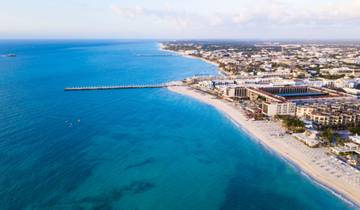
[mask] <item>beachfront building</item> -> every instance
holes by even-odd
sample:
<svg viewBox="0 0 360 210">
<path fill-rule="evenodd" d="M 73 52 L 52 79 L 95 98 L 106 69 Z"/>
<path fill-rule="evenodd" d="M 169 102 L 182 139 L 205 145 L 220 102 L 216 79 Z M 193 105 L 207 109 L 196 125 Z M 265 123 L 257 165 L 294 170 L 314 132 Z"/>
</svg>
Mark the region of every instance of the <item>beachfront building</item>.
<svg viewBox="0 0 360 210">
<path fill-rule="evenodd" d="M 240 87 L 242 86 L 238 87 L 234 86 L 235 87 L 229 87 L 225 89 L 225 95 L 230 98 L 237 99 L 242 99 L 247 98 L 247 91 L 246 87 Z"/>
<path fill-rule="evenodd" d="M 340 146 L 331 148 L 331 152 L 340 157 L 351 165 L 355 166 L 359 166 L 360 164 L 360 137 L 356 135 L 355 136 L 351 136 L 348 138 L 352 141 L 344 143 L 344 146 Z"/>
<path fill-rule="evenodd" d="M 349 136 L 349 139 L 353 142 L 360 145 L 360 136 L 359 135 L 355 135 L 353 136 Z"/>
<path fill-rule="evenodd" d="M 202 81 L 198 82 L 198 86 L 202 89 L 212 89 L 214 88 L 214 84 L 213 82 L 209 80 L 204 80 L 206 81 Z"/>
<path fill-rule="evenodd" d="M 268 86 L 270 87 L 252 88 L 248 88 L 248 95 L 249 99 L 253 101 L 257 101 L 262 100 L 262 109 L 264 114 L 271 117 L 278 115 L 288 115 L 292 116 L 296 114 L 296 105 L 295 101 L 312 99 L 326 97 L 331 97 L 330 93 L 328 93 L 321 89 L 312 87 L 304 86 Z"/>
<path fill-rule="evenodd" d="M 303 133 L 297 133 L 293 134 L 294 137 L 299 140 L 305 144 L 310 147 L 318 147 L 320 143 L 319 132 L 314 130 L 307 130 Z"/>
<path fill-rule="evenodd" d="M 258 104 L 261 108 L 264 115 L 271 117 L 278 115 L 287 115 L 294 116 L 297 110 L 296 103 L 292 100 L 314 99 L 312 98 L 330 97 L 330 94 L 318 88 L 303 86 L 282 86 L 260 85 L 247 85 L 241 84 L 243 85 L 230 85 L 223 89 L 223 95 L 234 100 L 247 99 Z M 299 113 L 304 112 L 302 115 L 310 114 L 313 110 L 307 106 L 306 109 L 299 109 Z"/>
<path fill-rule="evenodd" d="M 322 101 L 325 99 L 334 99 L 342 97 L 344 95 L 336 91 L 323 88 L 301 85 L 274 85 L 277 84 L 282 84 L 287 81 L 276 77 L 272 78 L 262 79 L 232 79 L 226 78 L 200 82 L 198 86 L 205 88 L 214 87 L 215 92 L 230 100 L 249 100 L 257 105 L 261 111 L 261 113 L 269 117 L 273 117 L 277 115 L 282 116 L 286 115 L 293 116 L 297 115 L 299 117 L 310 120 L 321 125 L 335 125 L 348 124 L 358 122 L 359 119 L 354 115 L 346 115 L 344 114 L 331 116 L 319 115 L 327 112 L 320 112 L 313 106 L 304 105 L 304 103 L 312 103 L 315 101 Z M 299 106 L 297 109 L 297 104 L 303 104 Z"/>
<path fill-rule="evenodd" d="M 360 154 L 360 149 L 359 151 L 360 146 L 357 144 L 350 142 L 346 142 L 348 143 L 344 143 L 344 146 L 338 147 L 332 147 L 330 151 L 337 155 L 344 155 L 352 153 Z"/>
<path fill-rule="evenodd" d="M 300 118 L 309 120 L 313 122 L 318 125 L 325 126 L 337 126 L 356 125 L 360 124 L 360 105 L 358 101 L 353 101 L 346 103 L 343 101 L 339 102 L 333 101 L 323 101 L 322 103 L 316 102 L 318 103 L 310 103 L 298 105 L 296 109 L 296 116 Z"/>
<path fill-rule="evenodd" d="M 300 118 L 306 118 L 306 117 L 311 115 L 316 108 L 312 106 L 300 105 L 302 106 L 297 106 L 296 109 L 296 116 Z"/>
<path fill-rule="evenodd" d="M 296 107 L 296 103 L 289 102 L 280 97 L 276 96 L 257 88 L 249 87 L 231 87 L 226 90 L 226 96 L 238 99 L 242 99 L 246 98 L 250 100 L 259 104 L 261 108 L 263 114 L 270 117 L 273 117 L 277 115 L 295 115 Z"/>
<path fill-rule="evenodd" d="M 310 114 L 310 120 L 311 120 L 317 124 L 327 126 L 347 125 L 358 123 L 360 122 L 359 114 L 353 113 L 355 114 L 338 113 L 318 112 L 316 111 Z"/>
<path fill-rule="evenodd" d="M 291 115 L 291 116 L 295 115 L 296 108 L 296 104 L 291 102 L 284 102 L 280 103 L 272 102 L 263 102 L 262 107 L 262 113 L 268 116 L 273 117 L 277 115 Z"/>
</svg>

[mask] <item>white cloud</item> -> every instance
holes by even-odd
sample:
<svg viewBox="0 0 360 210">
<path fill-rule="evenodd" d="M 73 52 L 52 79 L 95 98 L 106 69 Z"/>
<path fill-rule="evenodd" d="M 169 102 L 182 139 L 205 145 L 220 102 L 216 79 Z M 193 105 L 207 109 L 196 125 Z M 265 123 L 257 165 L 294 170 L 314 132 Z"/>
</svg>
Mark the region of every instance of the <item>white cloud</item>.
<svg viewBox="0 0 360 210">
<path fill-rule="evenodd" d="M 129 8 L 119 7 L 112 5 L 110 7 L 112 11 L 121 16 L 123 16 L 129 18 L 135 18 L 139 16 L 144 15 L 145 13 L 144 9 L 140 7 Z"/>
<path fill-rule="evenodd" d="M 127 28 L 131 28 L 138 33 L 151 34 L 148 36 L 154 36 L 171 37 L 194 38 L 205 37 L 210 38 L 214 37 L 219 38 L 273 37 L 293 38 L 296 37 L 325 37 L 329 38 L 338 37 L 342 38 L 355 37 L 359 30 L 360 24 L 360 0 L 328 1 L 325 3 L 317 3 L 309 6 L 310 3 L 291 3 L 286 0 L 249 0 L 255 3 L 246 4 L 224 10 L 220 12 L 214 7 L 205 11 L 197 8 L 188 8 L 177 5 L 163 4 L 162 7 L 158 5 L 154 8 L 152 4 L 146 7 L 132 6 L 125 7 L 118 5 L 111 6 L 111 10 L 118 15 L 123 25 L 129 24 Z M 146 33 L 141 31 L 144 27 L 148 28 Z"/>
<path fill-rule="evenodd" d="M 215 15 L 214 15 L 208 18 L 209 20 L 209 25 L 214 26 L 216 26 L 223 25 L 225 21 L 223 17 L 221 16 L 223 15 L 219 15 L 217 14 Z"/>
<path fill-rule="evenodd" d="M 174 10 L 168 3 L 163 10 L 150 9 L 146 9 L 141 7 L 135 7 L 129 8 L 112 5 L 110 7 L 113 12 L 122 17 L 135 19 L 136 18 L 153 18 L 158 21 L 162 22 L 166 22 L 178 27 L 188 27 L 192 25 L 194 17 L 194 15 L 186 13 L 187 12 L 178 11 Z"/>
<path fill-rule="evenodd" d="M 360 0 L 353 0 L 348 3 L 329 4 L 321 7 L 307 8 L 298 8 L 280 1 L 269 1 L 258 6 L 260 4 L 254 4 L 254 6 L 245 8 L 240 8 L 239 12 L 230 14 L 220 14 L 215 12 L 207 15 L 203 15 L 182 11 L 175 10 L 170 4 L 165 4 L 164 9 L 147 9 L 140 7 L 133 7 L 129 8 L 112 5 L 111 10 L 122 17 L 129 18 L 146 18 L 151 17 L 165 22 L 169 22 L 182 27 L 188 27 L 194 25 L 199 25 L 218 26 L 226 24 L 244 25 L 249 24 L 274 24 L 279 25 L 296 24 L 305 25 L 310 23 L 315 24 L 325 24 L 330 25 L 343 24 L 355 22 L 360 22 Z"/>
<path fill-rule="evenodd" d="M 233 15 L 231 19 L 233 23 L 238 24 L 242 24 L 248 22 L 250 18 L 249 16 L 242 14 L 235 14 L 237 15 Z"/>
<path fill-rule="evenodd" d="M 258 7 L 255 3 L 253 7 L 247 8 L 237 14 L 234 14 L 231 21 L 236 24 L 240 24 L 255 23 L 260 24 L 264 23 L 268 24 L 285 25 L 291 25 L 296 24 L 305 25 L 311 23 L 313 24 L 332 25 L 358 23 L 360 22 L 360 0 L 350 0 L 352 1 L 335 3 L 324 5 L 320 5 L 312 7 L 297 7 L 290 4 L 278 1 L 270 1 L 259 6 Z"/>
</svg>

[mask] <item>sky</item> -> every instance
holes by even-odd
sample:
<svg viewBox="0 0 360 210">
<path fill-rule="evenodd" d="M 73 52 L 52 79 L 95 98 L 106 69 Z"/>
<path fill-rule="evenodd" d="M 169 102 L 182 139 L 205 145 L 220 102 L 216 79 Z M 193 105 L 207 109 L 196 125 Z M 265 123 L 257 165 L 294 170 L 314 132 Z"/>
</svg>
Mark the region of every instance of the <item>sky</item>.
<svg viewBox="0 0 360 210">
<path fill-rule="evenodd" d="M 101 38 L 108 39 L 360 39 L 360 0 L 245 0 L 169 0 L 165 1 L 157 0 L 50 0 L 0 0 L 0 38 L 7 39 L 48 38 L 61 39 L 65 38 L 74 39 L 96 39 Z"/>
</svg>

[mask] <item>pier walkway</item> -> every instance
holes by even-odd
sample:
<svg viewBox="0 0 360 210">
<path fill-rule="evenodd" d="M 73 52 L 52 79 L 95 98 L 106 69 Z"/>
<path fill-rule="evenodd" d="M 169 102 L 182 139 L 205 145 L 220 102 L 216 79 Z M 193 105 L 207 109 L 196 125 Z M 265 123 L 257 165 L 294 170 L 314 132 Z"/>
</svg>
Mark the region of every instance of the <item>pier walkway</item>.
<svg viewBox="0 0 360 210">
<path fill-rule="evenodd" d="M 64 91 L 81 91 L 100 90 L 106 90 L 125 89 L 134 89 L 153 88 L 164 88 L 172 86 L 181 86 L 183 85 L 182 82 L 177 81 L 175 82 L 163 83 L 159 84 L 141 85 L 123 85 L 105 86 L 86 86 L 72 87 L 68 87 L 64 88 Z"/>
</svg>

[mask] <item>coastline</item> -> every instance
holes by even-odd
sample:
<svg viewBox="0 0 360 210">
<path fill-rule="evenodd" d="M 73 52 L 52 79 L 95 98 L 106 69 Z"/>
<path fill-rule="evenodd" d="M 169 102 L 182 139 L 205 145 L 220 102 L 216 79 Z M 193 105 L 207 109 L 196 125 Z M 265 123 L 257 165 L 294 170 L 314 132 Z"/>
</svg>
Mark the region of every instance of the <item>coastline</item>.
<svg viewBox="0 0 360 210">
<path fill-rule="evenodd" d="M 294 165 L 303 173 L 321 186 L 339 196 L 358 208 L 360 207 L 360 185 L 355 181 L 360 179 L 360 174 L 357 170 L 350 176 L 336 174 L 338 167 L 345 167 L 335 159 L 327 155 L 325 148 L 309 148 L 290 135 L 280 136 L 274 136 L 273 131 L 283 132 L 283 128 L 279 123 L 262 121 L 254 121 L 248 120 L 244 114 L 239 109 L 229 102 L 216 98 L 210 95 L 186 86 L 176 86 L 174 87 L 167 87 L 170 91 L 190 97 L 212 106 L 223 113 L 234 123 L 259 143 L 277 154 L 282 158 Z M 331 163 L 331 167 L 325 167 L 323 166 Z M 351 170 L 352 166 L 348 166 L 347 170 Z M 354 183 L 350 180 L 355 180 Z"/>
<path fill-rule="evenodd" d="M 219 74 L 223 76 L 230 76 L 230 74 L 219 67 L 219 64 L 215 62 L 199 57 L 194 56 L 185 54 L 180 52 L 169 50 L 164 48 L 165 46 L 164 44 L 160 43 L 159 44 L 159 50 L 161 51 L 174 53 L 180 56 L 187 58 L 193 59 L 197 59 L 209 64 L 216 66 Z"/>
</svg>

